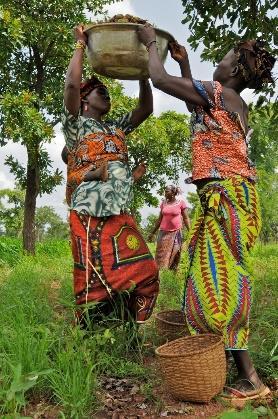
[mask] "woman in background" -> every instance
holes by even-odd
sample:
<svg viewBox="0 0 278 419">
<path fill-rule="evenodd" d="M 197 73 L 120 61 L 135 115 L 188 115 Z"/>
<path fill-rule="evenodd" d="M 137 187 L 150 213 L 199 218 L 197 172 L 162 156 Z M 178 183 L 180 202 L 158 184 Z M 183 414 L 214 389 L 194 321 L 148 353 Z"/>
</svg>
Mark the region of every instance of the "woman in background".
<svg viewBox="0 0 278 419">
<path fill-rule="evenodd" d="M 161 211 L 159 217 L 149 238 L 152 240 L 154 234 L 159 229 L 155 259 L 159 269 L 166 268 L 176 271 L 180 260 L 182 244 L 182 222 L 189 230 L 190 224 L 186 208 L 187 207 L 185 202 L 181 199 L 177 199 L 177 197 L 180 193 L 180 189 L 176 186 L 170 185 L 165 188 L 165 197 L 160 206 Z"/>
</svg>

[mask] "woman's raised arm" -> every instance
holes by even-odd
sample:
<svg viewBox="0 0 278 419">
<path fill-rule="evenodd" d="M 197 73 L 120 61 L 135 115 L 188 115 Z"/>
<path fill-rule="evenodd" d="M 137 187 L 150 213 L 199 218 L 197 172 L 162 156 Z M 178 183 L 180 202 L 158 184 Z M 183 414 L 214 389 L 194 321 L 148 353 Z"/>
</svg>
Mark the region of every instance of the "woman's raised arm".
<svg viewBox="0 0 278 419">
<path fill-rule="evenodd" d="M 80 84 L 82 79 L 83 65 L 83 59 L 84 53 L 87 43 L 87 36 L 84 31 L 84 25 L 80 25 L 74 28 L 74 35 L 76 42 L 76 47 L 73 55 L 69 64 L 66 76 L 65 86 L 64 93 L 64 102 L 67 109 L 72 115 L 77 116 L 80 108 Z"/>
<path fill-rule="evenodd" d="M 194 105 L 199 105 L 206 106 L 207 102 L 199 94 L 196 90 L 191 79 L 184 77 L 177 77 L 169 75 L 166 71 L 159 56 L 156 46 L 156 34 L 154 28 L 148 24 L 144 26 L 140 26 L 138 30 L 138 35 L 139 39 L 146 47 L 149 52 L 149 72 L 153 85 L 160 90 L 183 101 L 189 102 Z"/>
</svg>

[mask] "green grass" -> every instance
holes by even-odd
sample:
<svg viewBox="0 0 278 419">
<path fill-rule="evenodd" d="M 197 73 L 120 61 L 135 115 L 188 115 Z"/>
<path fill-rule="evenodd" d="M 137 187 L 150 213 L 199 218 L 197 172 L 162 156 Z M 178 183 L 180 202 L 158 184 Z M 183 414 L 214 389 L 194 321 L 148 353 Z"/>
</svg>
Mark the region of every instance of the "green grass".
<svg viewBox="0 0 278 419">
<path fill-rule="evenodd" d="M 167 270 L 161 272 L 160 291 L 157 302 L 156 310 L 162 311 L 168 309 L 177 309 L 177 310 L 181 309 L 182 294 L 184 286 L 183 280 L 180 276 L 176 275 L 171 271 Z"/>
<path fill-rule="evenodd" d="M 98 386 L 98 378 L 103 374 L 119 378 L 134 377 L 142 383 L 142 388 L 150 399 L 155 379 L 153 369 L 144 367 L 143 358 L 148 353 L 153 353 L 153 347 L 144 346 L 145 341 L 158 343 L 153 320 L 141 331 L 138 342 L 135 327 L 124 325 L 117 328 L 113 327 L 113 321 L 89 333 L 85 332 L 73 325 L 74 301 L 72 291 L 72 262 L 68 242 L 53 241 L 38 245 L 36 257 L 27 257 L 22 255 L 19 240 L 1 239 L 0 246 L 1 272 L 0 328 L 0 417 L 15 417 L 20 413 L 24 415 L 24 408 L 30 400 L 44 398 L 57 405 L 66 418 L 91 418 L 99 402 L 97 395 L 101 390 Z M 250 350 L 260 374 L 266 379 L 277 377 L 277 357 L 278 353 L 277 336 L 277 297 L 278 245 L 258 245 L 253 252 L 252 261 L 255 276 L 254 297 L 251 324 Z M 167 271 L 161 272 L 161 286 L 156 311 L 167 309 L 179 309 L 183 290 L 183 282 L 188 262 L 184 253 L 178 274 Z"/>
<path fill-rule="evenodd" d="M 254 295 L 250 322 L 251 326 L 250 347 L 250 352 L 261 375 L 266 378 L 268 377 L 277 378 L 278 376 L 278 303 L 277 283 L 278 261 L 278 245 L 264 245 L 258 244 L 254 250 L 252 258 L 253 269 L 255 278 L 254 287 Z"/>
<path fill-rule="evenodd" d="M 37 255 L 33 257 L 23 256 L 18 241 L 6 240 L 7 246 L 2 247 L 2 272 L 0 308 L 0 345 L 1 349 L 0 358 L 0 414 L 16 416 L 32 398 L 44 395 L 52 403 L 59 405 L 67 418 L 88 418 L 96 406 L 97 377 L 103 373 L 118 377 L 135 376 L 144 379 L 148 375 L 142 363 L 142 355 L 140 349 L 140 342 L 135 342 L 136 350 L 134 350 L 134 331 L 124 325 L 120 328 L 110 330 L 104 327 L 89 334 L 73 325 L 74 301 L 72 290 L 72 264 L 68 242 L 48 242 L 38 247 Z M 17 250 L 17 263 L 9 257 L 8 246 Z"/>
<path fill-rule="evenodd" d="M 12 238 L 1 236 L 0 239 L 0 267 L 5 265 L 6 264 L 13 266 L 17 264 L 19 259 L 22 254 L 22 245 L 20 240 L 17 240 Z"/>
</svg>

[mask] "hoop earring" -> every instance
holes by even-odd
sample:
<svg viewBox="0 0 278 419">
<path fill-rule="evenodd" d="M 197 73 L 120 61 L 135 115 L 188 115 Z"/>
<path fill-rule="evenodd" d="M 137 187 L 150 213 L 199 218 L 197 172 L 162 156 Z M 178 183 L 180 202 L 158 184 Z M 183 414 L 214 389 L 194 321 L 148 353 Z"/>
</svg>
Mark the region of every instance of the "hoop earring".
<svg viewBox="0 0 278 419">
<path fill-rule="evenodd" d="M 86 103 L 84 106 L 84 111 L 88 111 L 88 105 Z"/>
</svg>

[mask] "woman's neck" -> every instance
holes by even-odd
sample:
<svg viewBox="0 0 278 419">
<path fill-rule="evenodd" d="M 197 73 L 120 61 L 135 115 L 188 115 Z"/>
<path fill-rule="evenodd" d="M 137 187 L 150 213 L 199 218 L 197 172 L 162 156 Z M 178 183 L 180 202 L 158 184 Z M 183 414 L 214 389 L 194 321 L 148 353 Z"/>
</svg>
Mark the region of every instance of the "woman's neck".
<svg viewBox="0 0 278 419">
<path fill-rule="evenodd" d="M 94 109 L 90 109 L 86 110 L 83 110 L 82 112 L 82 116 L 86 118 L 91 118 L 99 122 L 103 121 L 102 120 L 102 114 L 98 111 Z"/>
<path fill-rule="evenodd" d="M 244 82 L 239 81 L 241 80 L 231 78 L 227 80 L 226 81 L 221 83 L 223 87 L 229 88 L 233 90 L 238 94 L 240 94 L 245 88 L 246 87 Z"/>
<path fill-rule="evenodd" d="M 169 199 L 166 198 L 166 202 L 169 203 L 173 203 L 177 200 L 176 199 L 174 196 L 173 198 Z"/>
</svg>

